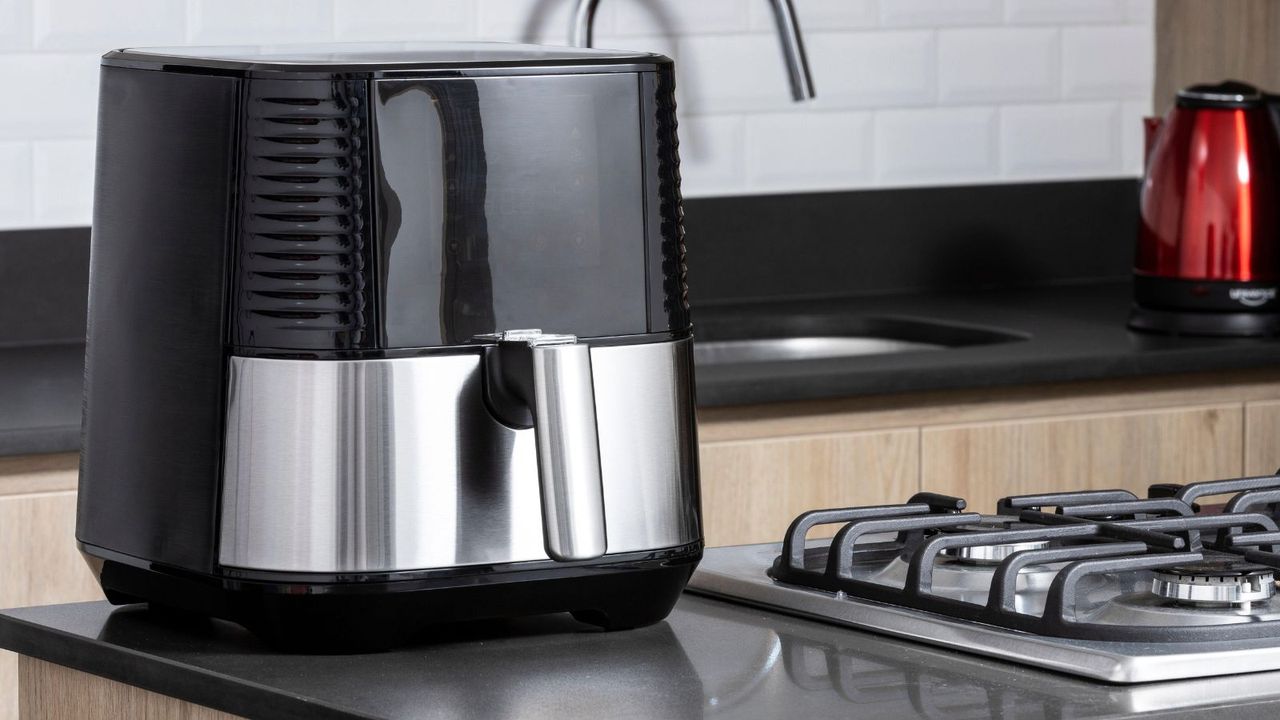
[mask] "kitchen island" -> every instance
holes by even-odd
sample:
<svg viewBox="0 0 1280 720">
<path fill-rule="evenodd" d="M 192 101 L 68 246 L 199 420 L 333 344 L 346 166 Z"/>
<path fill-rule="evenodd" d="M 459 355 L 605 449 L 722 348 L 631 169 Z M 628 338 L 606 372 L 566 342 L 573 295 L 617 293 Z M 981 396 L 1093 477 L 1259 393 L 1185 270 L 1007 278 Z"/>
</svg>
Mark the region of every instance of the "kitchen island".
<svg viewBox="0 0 1280 720">
<path fill-rule="evenodd" d="M 234 624 L 156 614 L 141 606 L 113 607 L 102 601 L 0 612 L 0 646 L 21 653 L 21 705 L 24 719 L 142 717 L 210 720 L 239 716 L 270 718 L 748 718 L 819 717 L 930 718 L 1112 718 L 1144 713 L 1170 720 L 1270 718 L 1280 713 L 1280 672 L 1131 686 L 1107 685 L 685 594 L 670 617 L 656 626 L 620 633 L 602 633 L 562 615 L 447 627 L 415 647 L 370 655 L 292 655 L 272 651 Z"/>
</svg>

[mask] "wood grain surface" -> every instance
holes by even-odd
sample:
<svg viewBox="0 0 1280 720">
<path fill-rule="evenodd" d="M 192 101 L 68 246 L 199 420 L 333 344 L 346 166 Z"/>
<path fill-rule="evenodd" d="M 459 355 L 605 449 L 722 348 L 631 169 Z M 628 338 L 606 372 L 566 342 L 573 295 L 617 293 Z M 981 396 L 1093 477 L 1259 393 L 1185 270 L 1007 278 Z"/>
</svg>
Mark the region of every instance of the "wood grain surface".
<svg viewBox="0 0 1280 720">
<path fill-rule="evenodd" d="M 1280 91 L 1280 3 L 1273 0 L 1159 0 L 1156 4 L 1156 70 L 1154 104 L 1157 113 L 1163 114 L 1172 103 L 1178 89 L 1196 83 L 1235 79 L 1249 82 L 1271 91 Z"/>
<path fill-rule="evenodd" d="M 711 546 L 777 541 L 798 513 L 816 508 L 903 502 L 918 490 L 919 432 L 914 429 L 703 444 L 700 451 L 703 506 L 706 542 Z M 838 527 L 814 529 L 812 538 L 832 534 Z"/>
<path fill-rule="evenodd" d="M 21 720 L 234 720 L 237 716 L 23 655 L 19 667 Z"/>
</svg>

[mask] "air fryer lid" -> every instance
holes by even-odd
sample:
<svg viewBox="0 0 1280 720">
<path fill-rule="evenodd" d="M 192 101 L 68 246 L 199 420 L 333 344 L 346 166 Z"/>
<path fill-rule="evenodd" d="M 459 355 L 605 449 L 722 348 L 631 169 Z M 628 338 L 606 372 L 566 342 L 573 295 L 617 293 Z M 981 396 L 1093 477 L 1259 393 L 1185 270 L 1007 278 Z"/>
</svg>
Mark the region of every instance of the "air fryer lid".
<svg viewBox="0 0 1280 720">
<path fill-rule="evenodd" d="M 1179 91 L 1177 95 L 1177 105 L 1181 107 L 1202 108 L 1241 108 L 1258 107 L 1263 104 L 1263 95 L 1256 86 L 1236 80 L 1228 80 L 1223 82 L 1191 85 Z"/>
<path fill-rule="evenodd" d="M 157 69 L 200 68 L 249 74 L 326 72 L 393 73 L 496 68 L 532 68 L 558 66 L 622 65 L 663 61 L 662 56 L 642 52 L 490 42 L 392 42 L 388 43 L 338 43 L 260 47 L 171 47 L 129 48 L 108 52 L 103 59 L 103 65 Z"/>
</svg>

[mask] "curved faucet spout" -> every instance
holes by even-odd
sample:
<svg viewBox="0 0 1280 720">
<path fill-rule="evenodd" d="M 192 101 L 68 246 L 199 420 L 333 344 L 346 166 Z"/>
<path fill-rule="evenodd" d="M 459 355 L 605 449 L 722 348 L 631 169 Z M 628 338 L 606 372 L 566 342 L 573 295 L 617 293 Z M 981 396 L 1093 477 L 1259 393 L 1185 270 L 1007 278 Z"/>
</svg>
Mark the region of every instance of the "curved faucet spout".
<svg viewBox="0 0 1280 720">
<path fill-rule="evenodd" d="M 792 0 L 770 0 L 774 15 L 792 92 L 793 99 L 800 101 L 815 98 L 815 93 L 807 56 Z M 595 11 L 599 0 L 577 0 L 571 17 L 570 44 L 579 47 L 592 47 L 592 27 Z"/>
</svg>

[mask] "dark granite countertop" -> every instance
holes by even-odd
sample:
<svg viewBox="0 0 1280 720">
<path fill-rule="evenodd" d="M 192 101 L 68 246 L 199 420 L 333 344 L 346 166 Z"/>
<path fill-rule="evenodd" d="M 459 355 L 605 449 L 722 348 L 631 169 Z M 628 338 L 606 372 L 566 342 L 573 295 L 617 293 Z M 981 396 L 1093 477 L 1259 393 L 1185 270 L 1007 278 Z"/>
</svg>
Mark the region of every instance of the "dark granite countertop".
<svg viewBox="0 0 1280 720">
<path fill-rule="evenodd" d="M 0 347 L 0 456 L 73 451 L 79 449 L 83 374 L 84 344 L 78 341 L 6 347 Z"/>
<path fill-rule="evenodd" d="M 1280 366 L 1280 341 L 1269 339 L 1168 337 L 1132 332 L 1126 326 L 1131 294 L 1129 283 L 1109 283 L 1027 289 L 882 296 L 853 299 L 695 307 L 695 336 L 711 337 L 777 321 L 783 325 L 795 318 L 808 318 L 815 328 L 832 318 L 915 319 L 1004 331 L 1026 339 L 934 351 L 873 355 L 849 358 L 697 367 L 698 405 L 720 406 L 955 389 L 964 389 Z M 715 333 L 699 332 L 700 324 Z"/>
<path fill-rule="evenodd" d="M 1015 290 L 968 291 L 956 293 L 889 295 L 851 299 L 712 305 L 695 307 L 695 332 L 701 339 L 726 333 L 761 333 L 768 327 L 820 321 L 815 327 L 866 321 L 934 321 L 960 328 L 977 327 L 1007 332 L 1024 339 L 936 351 L 873 355 L 851 358 L 734 365 L 700 365 L 697 371 L 697 398 L 701 406 L 722 406 L 954 389 L 963 389 L 1280 366 L 1280 340 L 1159 337 L 1132 332 L 1125 327 L 1131 290 L 1126 282 Z M 0 349 L 0 455 L 78 450 L 83 344 L 66 343 Z"/>
<path fill-rule="evenodd" d="M 1175 720 L 1273 718 L 1280 714 L 1280 672 L 1129 686 L 1106 685 L 685 594 L 668 620 L 644 629 L 604 634 L 561 615 L 453 627 L 426 644 L 393 652 L 367 655 L 311 656 L 273 653 L 235 625 L 218 621 L 173 619 L 153 614 L 138 605 L 115 608 L 102 602 L 10 610 L 0 613 L 0 647 L 245 717 L 283 719 L 366 718 L 750 718 L 827 717 L 983 719 L 993 717 L 1121 718 L 1138 714 Z"/>
</svg>

